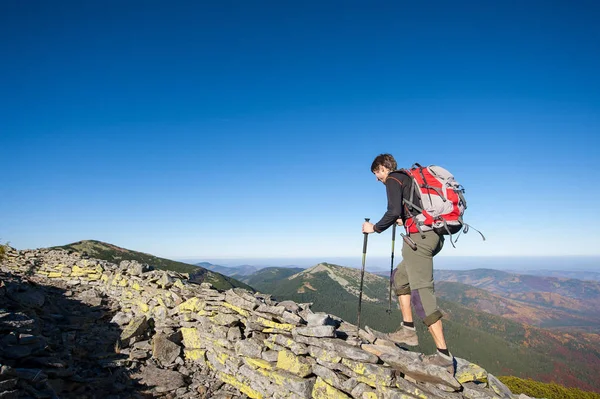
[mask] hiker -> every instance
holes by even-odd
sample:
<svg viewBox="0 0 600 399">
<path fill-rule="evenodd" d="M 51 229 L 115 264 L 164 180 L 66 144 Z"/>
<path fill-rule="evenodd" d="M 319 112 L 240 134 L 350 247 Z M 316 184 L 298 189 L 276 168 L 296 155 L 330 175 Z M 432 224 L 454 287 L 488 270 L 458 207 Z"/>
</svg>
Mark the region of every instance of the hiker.
<svg viewBox="0 0 600 399">
<path fill-rule="evenodd" d="M 405 226 L 407 237 L 402 246 L 402 260 L 392 275 L 394 290 L 398 298 L 403 320 L 398 330 L 387 335 L 388 339 L 394 342 L 414 346 L 418 345 L 418 339 L 413 320 L 411 301 L 416 313 L 427 326 L 437 347 L 437 353 L 425 357 L 423 362 L 444 367 L 454 373 L 454 359 L 447 347 L 443 333 L 442 314 L 438 308 L 434 292 L 433 269 L 433 258 L 443 247 L 444 237 L 423 225 L 420 233 L 409 214 L 417 214 L 402 200 L 411 198 L 412 178 L 404 172 L 397 170 L 397 163 L 391 154 L 381 154 L 374 159 L 371 168 L 377 179 L 386 186 L 387 200 L 387 211 L 377 223 L 363 222 L 362 233 L 383 232 L 395 223 Z M 416 244 L 416 251 L 407 244 L 408 239 Z"/>
</svg>

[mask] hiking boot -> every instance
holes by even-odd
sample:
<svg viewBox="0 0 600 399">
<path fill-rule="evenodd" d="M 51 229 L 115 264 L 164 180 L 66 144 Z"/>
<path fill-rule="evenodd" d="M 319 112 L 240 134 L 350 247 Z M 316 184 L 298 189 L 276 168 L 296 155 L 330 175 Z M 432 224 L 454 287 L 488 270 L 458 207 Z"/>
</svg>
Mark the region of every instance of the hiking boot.
<svg viewBox="0 0 600 399">
<path fill-rule="evenodd" d="M 415 328 L 407 327 L 401 324 L 400 328 L 396 331 L 386 335 L 387 339 L 393 342 L 402 344 L 403 343 L 410 346 L 418 346 L 418 337 Z"/>
<path fill-rule="evenodd" d="M 424 356 L 422 360 L 425 365 L 429 364 L 444 368 L 451 374 L 454 375 L 455 368 L 454 363 L 454 359 L 453 355 L 447 356 L 441 352 L 437 351 L 437 353 L 430 355 Z"/>
</svg>

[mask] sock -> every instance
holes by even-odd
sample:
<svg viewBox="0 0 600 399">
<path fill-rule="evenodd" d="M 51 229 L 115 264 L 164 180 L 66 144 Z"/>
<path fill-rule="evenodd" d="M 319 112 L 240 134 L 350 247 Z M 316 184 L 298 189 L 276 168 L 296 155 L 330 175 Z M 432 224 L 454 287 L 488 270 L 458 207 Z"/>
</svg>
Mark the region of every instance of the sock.
<svg viewBox="0 0 600 399">
<path fill-rule="evenodd" d="M 402 325 L 405 327 L 414 328 L 414 322 L 409 322 L 403 321 Z"/>
<path fill-rule="evenodd" d="M 450 356 L 450 353 L 448 349 L 443 349 L 437 348 L 438 351 L 443 354 L 447 356 Z"/>
</svg>

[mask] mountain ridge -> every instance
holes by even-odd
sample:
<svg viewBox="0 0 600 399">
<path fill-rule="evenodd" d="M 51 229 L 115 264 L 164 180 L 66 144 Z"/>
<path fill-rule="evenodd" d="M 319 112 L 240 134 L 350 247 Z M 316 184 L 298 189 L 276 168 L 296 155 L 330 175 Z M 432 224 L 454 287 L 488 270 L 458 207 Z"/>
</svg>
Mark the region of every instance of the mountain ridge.
<svg viewBox="0 0 600 399">
<path fill-rule="evenodd" d="M 76 242 L 60 246 L 49 247 L 48 249 L 63 249 L 87 254 L 95 258 L 105 260 L 117 264 L 124 260 L 133 260 L 150 265 L 158 269 L 167 270 L 183 273 L 188 273 L 191 280 L 198 282 L 208 282 L 220 289 L 225 289 L 239 287 L 254 291 L 254 289 L 246 284 L 231 277 L 194 265 L 159 257 L 146 253 L 123 248 L 113 244 L 104 242 L 97 240 L 82 240 Z"/>
</svg>

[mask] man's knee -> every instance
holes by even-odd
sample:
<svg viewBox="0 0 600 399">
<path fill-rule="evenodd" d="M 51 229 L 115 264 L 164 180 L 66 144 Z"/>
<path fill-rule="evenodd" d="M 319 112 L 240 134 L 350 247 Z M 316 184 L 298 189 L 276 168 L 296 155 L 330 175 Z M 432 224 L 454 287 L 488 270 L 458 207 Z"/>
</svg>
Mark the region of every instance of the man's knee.
<svg viewBox="0 0 600 399">
<path fill-rule="evenodd" d="M 393 285 L 394 291 L 397 296 L 410 294 L 411 291 L 406 273 L 403 269 L 401 271 L 400 267 L 403 265 L 401 263 L 398 267 L 393 270 L 391 277 Z"/>
<path fill-rule="evenodd" d="M 437 321 L 442 318 L 442 314 L 437 307 L 437 302 L 431 286 L 414 290 L 411 293 L 411 301 L 417 315 L 428 327 Z"/>
<path fill-rule="evenodd" d="M 423 319 L 424 324 L 428 327 L 435 323 L 443 317 L 443 314 L 437 308 L 434 312 L 424 318 Z"/>
</svg>

